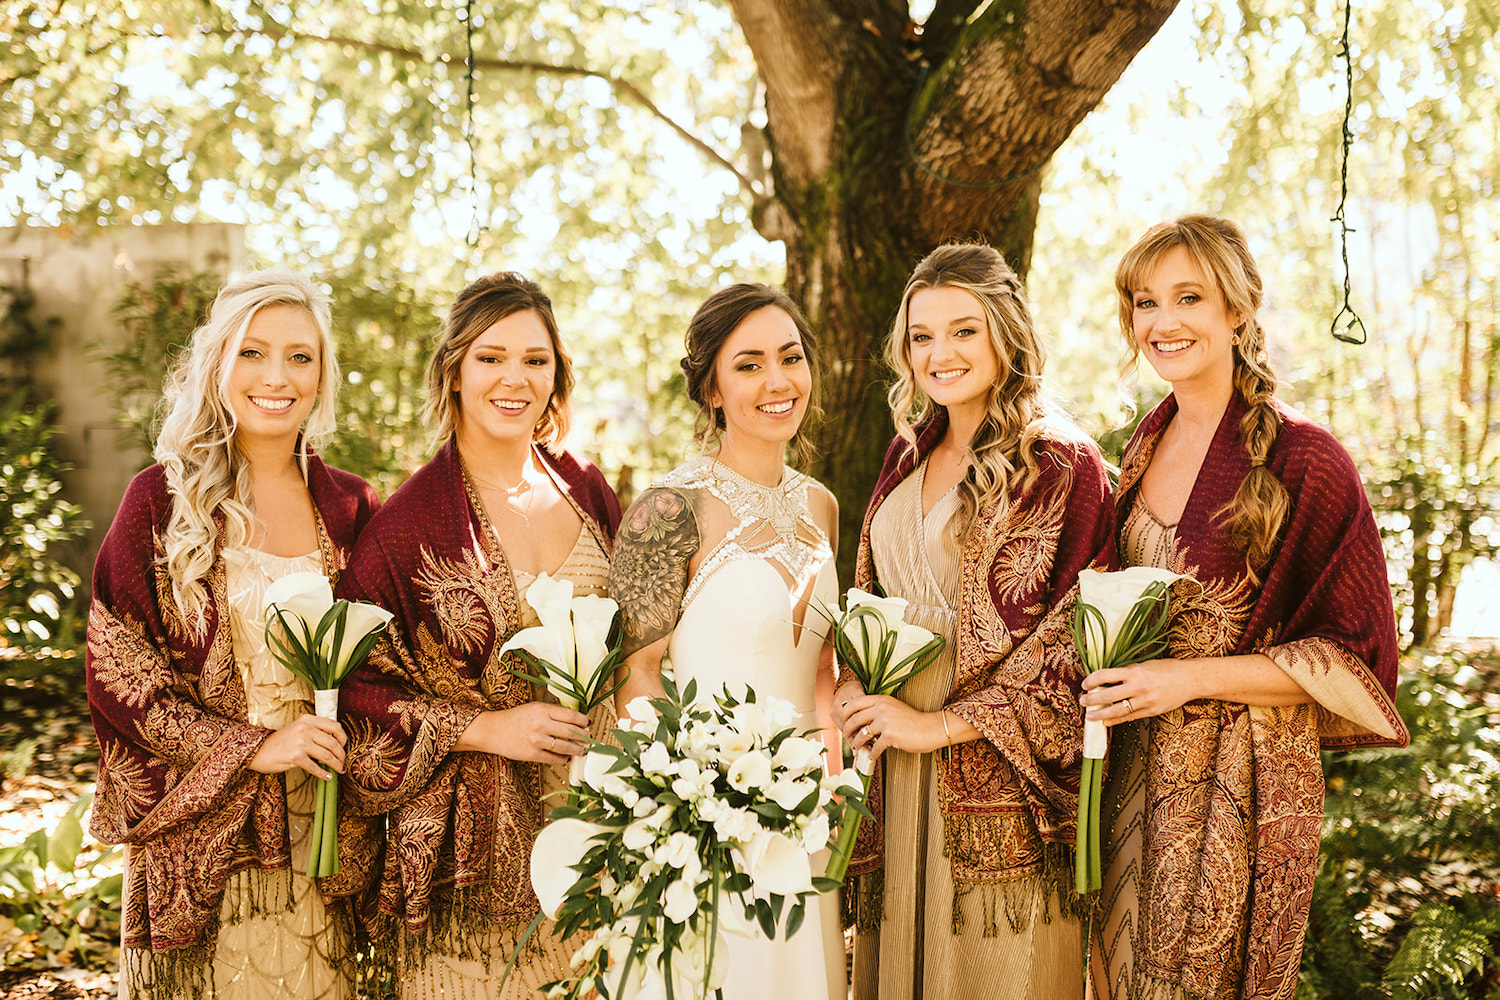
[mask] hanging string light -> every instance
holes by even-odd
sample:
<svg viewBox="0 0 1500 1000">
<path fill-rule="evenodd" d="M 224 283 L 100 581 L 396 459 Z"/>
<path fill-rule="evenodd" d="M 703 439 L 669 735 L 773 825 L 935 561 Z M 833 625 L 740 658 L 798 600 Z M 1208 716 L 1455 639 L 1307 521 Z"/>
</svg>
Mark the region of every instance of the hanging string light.
<svg viewBox="0 0 1500 1000">
<path fill-rule="evenodd" d="M 1346 64 L 1346 102 L 1342 123 L 1342 156 L 1340 174 L 1340 198 L 1337 210 L 1331 220 L 1339 224 L 1343 271 L 1343 304 L 1332 320 L 1330 331 L 1334 338 L 1345 343 L 1363 345 L 1368 340 L 1365 326 L 1351 304 L 1352 286 L 1349 261 L 1348 234 L 1355 231 L 1347 226 L 1345 210 L 1348 193 L 1348 177 L 1349 155 L 1353 137 L 1351 127 L 1353 70 L 1350 43 L 1350 27 L 1352 0 L 1346 0 L 1342 39 L 1335 57 L 1342 57 Z"/>
<path fill-rule="evenodd" d="M 468 243 L 471 249 L 476 247 L 482 230 L 474 142 L 474 101 L 475 61 L 473 41 L 474 27 L 473 0 L 465 0 L 466 56 L 466 91 L 463 135 L 468 157 L 469 183 L 468 183 L 471 207 L 471 222 L 468 235 Z"/>
</svg>

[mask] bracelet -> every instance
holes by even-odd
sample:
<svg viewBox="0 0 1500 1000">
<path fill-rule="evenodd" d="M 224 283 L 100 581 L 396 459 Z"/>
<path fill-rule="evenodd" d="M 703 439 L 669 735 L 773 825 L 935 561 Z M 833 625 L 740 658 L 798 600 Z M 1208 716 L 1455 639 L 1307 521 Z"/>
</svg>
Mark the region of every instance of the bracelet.
<svg viewBox="0 0 1500 1000">
<path fill-rule="evenodd" d="M 940 710 L 940 716 L 942 721 L 945 734 L 945 746 L 951 746 L 953 741 L 950 733 L 946 710 Z"/>
</svg>

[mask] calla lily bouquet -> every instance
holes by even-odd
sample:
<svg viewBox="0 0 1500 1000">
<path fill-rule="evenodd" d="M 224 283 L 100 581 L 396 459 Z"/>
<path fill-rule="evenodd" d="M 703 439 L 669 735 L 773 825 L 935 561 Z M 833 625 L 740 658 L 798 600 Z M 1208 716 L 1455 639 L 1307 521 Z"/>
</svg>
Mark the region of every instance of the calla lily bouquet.
<svg viewBox="0 0 1500 1000">
<path fill-rule="evenodd" d="M 859 588 L 851 588 L 846 592 L 838 615 L 819 609 L 833 624 L 830 637 L 839 661 L 857 677 L 867 695 L 891 695 L 905 682 L 934 663 L 946 643 L 944 637 L 904 620 L 908 600 L 870 593 Z M 862 816 L 868 815 L 861 798 L 847 800 L 827 875 L 842 879 L 851 858 Z M 874 763 L 863 749 L 855 754 L 855 767 L 867 792 Z"/>
<path fill-rule="evenodd" d="M 588 932 L 573 958 L 573 976 L 547 985 L 548 996 L 577 998 L 596 990 L 601 997 L 701 997 L 721 986 L 728 968 L 724 934 L 792 935 L 803 923 L 808 896 L 836 888 L 839 882 L 813 874 L 811 855 L 826 846 L 830 836 L 829 805 L 835 795 L 862 797 L 858 780 L 825 773 L 823 743 L 794 733 L 795 709 L 780 699 L 720 696 L 711 703 L 697 701 L 694 681 L 682 693 L 664 676 L 666 699 L 635 699 L 616 734 L 619 747 L 596 742 L 585 758 L 584 775 L 568 804 L 553 811 L 532 849 L 531 877 L 544 914 L 555 919 L 559 937 Z"/>
<path fill-rule="evenodd" d="M 1079 594 L 1071 616 L 1072 639 L 1087 672 L 1133 664 L 1160 657 L 1168 649 L 1169 587 L 1181 575 L 1143 565 L 1112 573 L 1085 569 L 1079 573 Z M 1108 742 L 1107 727 L 1100 721 L 1084 721 L 1084 745 L 1077 818 L 1075 860 L 1075 891 L 1080 895 L 1099 890 L 1102 884 L 1102 856 L 1100 832 L 1103 762 Z"/>
<path fill-rule="evenodd" d="M 299 572 L 282 577 L 268 587 L 265 596 L 265 638 L 272 655 L 293 674 L 313 688 L 316 715 L 334 720 L 337 715 L 337 688 L 350 671 L 366 658 L 392 613 L 371 604 L 334 599 L 329 579 L 321 573 Z M 337 808 L 339 777 L 336 772 L 316 786 L 308 877 L 328 876 L 338 873 L 337 844 Z"/>
<path fill-rule="evenodd" d="M 536 612 L 542 624 L 517 631 L 500 649 L 501 654 L 514 650 L 536 673 L 513 670 L 515 675 L 551 690 L 562 705 L 586 714 L 613 695 L 624 683 L 625 677 L 611 684 L 623 659 L 618 604 L 612 599 L 591 595 L 573 596 L 573 583 L 541 573 L 527 589 L 526 600 Z"/>
</svg>

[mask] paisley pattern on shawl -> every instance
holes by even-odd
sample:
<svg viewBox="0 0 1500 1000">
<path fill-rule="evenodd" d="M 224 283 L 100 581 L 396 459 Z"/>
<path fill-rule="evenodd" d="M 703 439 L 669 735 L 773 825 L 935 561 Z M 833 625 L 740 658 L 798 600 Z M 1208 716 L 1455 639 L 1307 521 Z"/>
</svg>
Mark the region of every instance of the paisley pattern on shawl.
<svg viewBox="0 0 1500 1000">
<path fill-rule="evenodd" d="M 1106 546 L 1112 519 L 1111 491 L 1100 454 L 1090 441 L 1057 431 L 1050 433 L 1037 482 L 1001 515 L 994 503 L 981 510 L 963 541 L 959 591 L 955 676 L 945 707 L 977 728 L 984 738 L 955 746 L 940 767 L 939 801 L 955 883 L 960 893 L 975 885 L 1042 877 L 1065 907 L 1073 897 L 1063 890 L 1070 871 L 1081 749 L 1082 716 L 1077 700 L 1083 669 L 1071 645 L 1068 623 L 1077 576 Z M 882 501 L 937 443 L 948 423 L 944 410 L 919 430 L 915 451 L 898 438 L 892 444 L 863 525 L 857 559 L 856 582 L 868 587 L 875 574 L 869 535 L 871 520 Z M 879 869 L 882 839 L 878 775 L 872 797 L 878 821 L 862 825 L 853 870 L 864 874 Z M 876 915 L 855 916 L 863 926 Z"/>
<path fill-rule="evenodd" d="M 130 483 L 96 561 L 87 637 L 87 685 L 92 719 L 102 750 L 89 830 L 102 842 L 128 844 L 126 907 L 122 917 L 124 947 L 181 952 L 181 962 L 158 961 L 156 968 L 178 983 L 197 974 L 212 956 L 223 890 L 231 874 L 248 868 L 283 869 L 289 864 L 284 790 L 280 775 L 260 775 L 245 767 L 272 731 L 247 723 L 245 690 L 234 659 L 223 559 L 217 557 L 207 579 L 206 629 L 201 637 L 185 624 L 171 595 L 160 540 L 170 517 L 172 500 L 161 465 L 141 471 Z M 379 504 L 374 491 L 361 479 L 309 457 L 307 483 L 314 504 L 322 568 L 335 581 L 361 529 Z M 223 551 L 223 521 L 220 517 L 216 556 Z"/>
<path fill-rule="evenodd" d="M 1391 599 L 1379 537 L 1356 470 L 1335 439 L 1290 408 L 1277 404 L 1283 427 L 1267 464 L 1291 493 L 1291 510 L 1276 551 L 1259 587 L 1212 518 L 1231 498 L 1250 465 L 1238 431 L 1245 404 L 1235 395 L 1217 431 L 1177 529 L 1171 569 L 1195 578 L 1201 587 L 1175 588 L 1171 655 L 1177 659 L 1262 652 L 1283 667 L 1316 701 L 1278 709 L 1201 700 L 1117 731 L 1111 776 L 1143 773 L 1145 815 L 1105 815 L 1106 824 L 1143 831 L 1137 914 L 1127 971 L 1098 996 L 1138 998 L 1290 998 L 1295 990 L 1315 874 L 1323 806 L 1320 750 L 1372 745 L 1404 745 L 1409 737 L 1394 705 L 1397 649 Z M 1119 486 L 1122 514 L 1177 406 L 1171 396 L 1144 419 L 1127 448 Z M 1107 877 L 1100 908 L 1107 917 L 1122 904 Z M 1096 939 L 1096 948 L 1112 956 L 1120 941 Z M 1116 806 L 1134 793 L 1106 793 Z"/>
<path fill-rule="evenodd" d="M 400 964 L 436 953 L 466 956 L 495 929 L 528 922 L 539 909 L 528 877 L 530 849 L 544 812 L 539 799 L 539 765 L 453 749 L 459 735 L 481 712 L 515 707 L 533 699 L 531 685 L 514 677 L 495 652 L 520 625 L 519 599 L 510 567 L 480 503 L 468 487 L 456 446 L 451 440 L 395 493 L 361 538 L 338 596 L 378 603 L 396 615 L 368 658 L 344 683 L 340 710 L 350 736 L 345 804 L 340 817 L 340 871 L 324 888 L 340 896 L 360 896 L 364 914 L 386 941 L 401 941 Z M 621 516 L 614 495 L 597 468 L 538 447 L 536 453 L 607 553 Z"/>
</svg>

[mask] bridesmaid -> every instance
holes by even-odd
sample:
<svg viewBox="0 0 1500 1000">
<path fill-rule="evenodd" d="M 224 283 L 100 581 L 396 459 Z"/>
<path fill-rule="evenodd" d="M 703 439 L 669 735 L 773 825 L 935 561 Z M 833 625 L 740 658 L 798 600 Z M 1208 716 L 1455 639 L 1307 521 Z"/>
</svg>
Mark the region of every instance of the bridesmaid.
<svg viewBox="0 0 1500 1000">
<path fill-rule="evenodd" d="M 1133 364 L 1143 354 L 1173 392 L 1141 422 L 1125 451 L 1115 532 L 1121 564 L 1158 566 L 1194 577 L 1202 591 L 1175 598 L 1171 657 L 1092 674 L 1084 682 L 1087 715 L 1114 727 L 1104 799 L 1105 875 L 1091 948 L 1091 993 L 1096 998 L 1170 997 L 1290 998 L 1296 990 L 1317 859 L 1324 802 L 1320 750 L 1405 744 L 1409 737 L 1393 703 L 1398 649 L 1381 541 L 1357 470 L 1333 436 L 1275 398 L 1276 383 L 1258 320 L 1263 285 L 1240 228 L 1224 219 L 1194 214 L 1152 228 L 1123 256 L 1116 273 L 1120 325 Z"/>
<path fill-rule="evenodd" d="M 910 601 L 906 618 L 948 638 L 941 659 L 890 696 L 868 697 L 854 680 L 840 686 L 832 711 L 852 746 L 883 757 L 884 828 L 873 830 L 874 861 L 863 865 L 856 895 L 855 997 L 888 1000 L 918 997 L 1048 999 L 1082 994 L 1081 933 L 1070 877 L 1082 721 L 1075 701 L 1079 668 L 1068 638 L 1066 613 L 1077 575 L 1106 544 L 1111 507 L 1110 487 L 1098 449 L 1045 397 L 1044 348 L 1035 333 L 1019 279 L 993 248 L 980 244 L 947 244 L 920 261 L 906 286 L 885 354 L 897 378 L 888 395 L 897 431 L 864 521 L 856 581 Z"/>
<path fill-rule="evenodd" d="M 328 299 L 300 274 L 270 269 L 227 283 L 167 383 L 165 421 L 155 449 L 157 463 L 134 477 L 96 560 L 87 641 L 87 688 L 102 753 L 90 829 L 101 842 L 126 844 L 120 996 L 167 999 L 192 995 L 257 1000 L 349 997 L 352 987 L 339 961 L 347 957 L 348 928 L 332 920 L 306 871 L 314 779 L 343 770 L 345 733 L 338 723 L 311 715 L 311 690 L 272 658 L 264 643 L 263 594 L 272 581 L 287 573 L 311 571 L 336 579 L 357 536 L 378 502 L 364 480 L 321 463 L 309 446 L 334 429 L 334 401 L 340 378 L 331 340 Z"/>
<path fill-rule="evenodd" d="M 529 880 L 529 855 L 551 791 L 565 787 L 568 760 L 584 751 L 591 719 L 546 699 L 509 671 L 522 663 L 496 652 L 517 629 L 540 624 L 524 594 L 540 573 L 574 582 L 575 594 L 604 594 L 619 508 L 599 470 L 559 449 L 568 426 L 573 374 L 548 298 L 535 282 L 504 271 L 477 280 L 459 293 L 428 367 L 426 417 L 443 446 L 396 492 L 365 534 L 350 564 L 340 595 L 381 604 L 396 615 L 365 665 L 346 679 L 341 703 L 350 732 L 348 802 L 340 829 L 342 873 L 329 887 L 340 895 L 361 891 L 363 878 L 379 874 L 375 945 L 394 964 L 402 997 L 493 998 L 507 958 L 539 907 Z M 519 998 L 566 974 L 574 945 L 558 941 L 544 924 L 501 994 Z M 613 711 L 600 710 L 595 732 L 612 729 Z"/>
</svg>

